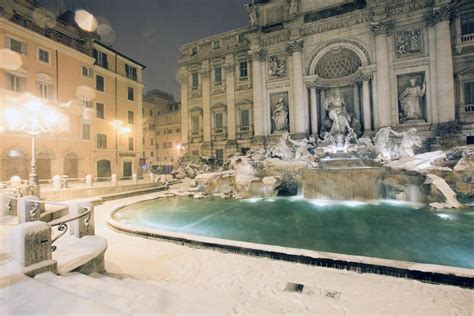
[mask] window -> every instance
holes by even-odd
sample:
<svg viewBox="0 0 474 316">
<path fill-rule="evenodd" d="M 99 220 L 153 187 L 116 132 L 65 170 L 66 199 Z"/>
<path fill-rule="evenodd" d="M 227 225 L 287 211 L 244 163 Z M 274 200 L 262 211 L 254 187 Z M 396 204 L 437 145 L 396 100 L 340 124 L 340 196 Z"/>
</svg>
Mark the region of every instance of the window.
<svg viewBox="0 0 474 316">
<path fill-rule="evenodd" d="M 219 132 L 222 132 L 223 124 L 223 114 L 222 112 L 218 112 L 217 114 L 216 112 L 214 116 L 216 132 L 218 132 L 218 130 L 220 130 Z"/>
<path fill-rule="evenodd" d="M 173 133 L 172 129 L 168 129 L 167 132 L 168 135 Z"/>
<path fill-rule="evenodd" d="M 168 106 L 168 111 L 172 111 L 173 109 L 173 105 L 172 104 L 168 104 L 167 108 Z"/>
<path fill-rule="evenodd" d="M 100 91 L 104 91 L 104 77 L 103 77 L 99 75 L 97 75 L 96 78 L 96 90 Z"/>
<path fill-rule="evenodd" d="M 470 12 L 462 14 L 461 15 L 461 35 L 465 35 L 474 33 L 474 12 Z"/>
<path fill-rule="evenodd" d="M 128 142 L 128 149 L 131 151 L 135 150 L 134 149 L 134 141 L 133 137 L 129 137 Z"/>
<path fill-rule="evenodd" d="M 244 34 L 239 34 L 238 37 L 238 42 L 241 43 L 245 42 L 245 38 Z"/>
<path fill-rule="evenodd" d="M 248 76 L 248 63 L 245 61 L 241 62 L 240 61 L 239 66 L 240 78 L 247 78 Z"/>
<path fill-rule="evenodd" d="M 97 134 L 97 148 L 100 149 L 107 149 L 107 136 L 104 134 Z"/>
<path fill-rule="evenodd" d="M 100 119 L 104 119 L 104 104 L 100 103 L 96 103 L 96 117 Z"/>
<path fill-rule="evenodd" d="M 39 97 L 46 99 L 49 97 L 49 89 L 48 84 L 42 82 L 38 82 L 37 84 L 37 88 Z"/>
<path fill-rule="evenodd" d="M 197 72 L 193 72 L 192 75 L 192 87 L 198 87 L 199 83 L 198 73 Z"/>
<path fill-rule="evenodd" d="M 468 112 L 474 111 L 474 81 L 472 82 L 464 82 L 464 95 L 465 111 Z"/>
<path fill-rule="evenodd" d="M 241 110 L 240 113 L 240 121 L 241 129 L 247 128 L 250 126 L 250 122 L 249 111 L 248 109 L 244 110 Z"/>
<path fill-rule="evenodd" d="M 193 56 L 197 54 L 198 54 L 198 47 L 192 47 L 191 50 L 191 56 Z"/>
<path fill-rule="evenodd" d="M 94 56 L 96 60 L 96 62 L 95 63 L 100 66 L 107 69 L 108 68 L 107 55 L 104 53 L 100 51 L 94 49 L 93 52 Z"/>
<path fill-rule="evenodd" d="M 174 106 L 175 111 L 176 110 L 179 110 L 179 103 L 176 103 Z"/>
<path fill-rule="evenodd" d="M 150 153 L 150 157 L 154 157 L 154 152 L 152 150 Z"/>
<path fill-rule="evenodd" d="M 24 92 L 26 87 L 26 78 L 18 76 L 17 76 L 7 73 L 7 89 L 13 91 L 20 92 Z"/>
<path fill-rule="evenodd" d="M 213 41 L 212 44 L 213 49 L 221 48 L 220 47 L 220 40 L 215 40 L 217 41 Z"/>
<path fill-rule="evenodd" d="M 92 69 L 87 67 L 87 66 L 82 65 L 81 68 L 81 70 L 82 76 L 87 77 L 92 77 Z"/>
<path fill-rule="evenodd" d="M 221 83 L 222 81 L 222 70 L 221 66 L 216 66 L 214 69 L 215 84 L 216 83 Z"/>
<path fill-rule="evenodd" d="M 199 130 L 199 116 L 193 116 L 191 120 L 191 128 L 193 132 L 198 132 Z"/>
<path fill-rule="evenodd" d="M 41 48 L 38 48 L 38 60 L 44 63 L 50 64 L 50 58 L 49 51 L 47 51 Z"/>
<path fill-rule="evenodd" d="M 125 73 L 127 78 L 137 81 L 137 69 L 134 67 L 130 66 L 127 64 L 125 64 Z"/>
<path fill-rule="evenodd" d="M 128 100 L 134 101 L 132 100 L 134 100 L 134 89 L 132 87 L 128 87 Z"/>
<path fill-rule="evenodd" d="M 82 126 L 82 130 L 81 128 L 82 134 L 82 139 L 85 140 L 90 140 L 91 132 L 90 134 L 91 128 L 90 124 L 87 124 L 83 123 Z"/>
<path fill-rule="evenodd" d="M 134 112 L 132 111 L 128 111 L 128 123 L 130 124 L 134 124 Z"/>
<path fill-rule="evenodd" d="M 12 38 L 8 38 L 9 42 L 9 48 L 17 53 L 26 55 L 27 53 L 27 45 L 26 43 Z"/>
<path fill-rule="evenodd" d="M 152 138 L 150 138 L 150 145 L 152 145 L 153 147 L 154 143 L 154 139 Z"/>
<path fill-rule="evenodd" d="M 153 110 L 150 109 L 149 112 L 149 116 L 152 117 L 153 117 Z"/>
<path fill-rule="evenodd" d="M 181 133 L 181 129 L 179 128 L 178 127 L 175 131 L 177 132 L 175 133 Z"/>
</svg>

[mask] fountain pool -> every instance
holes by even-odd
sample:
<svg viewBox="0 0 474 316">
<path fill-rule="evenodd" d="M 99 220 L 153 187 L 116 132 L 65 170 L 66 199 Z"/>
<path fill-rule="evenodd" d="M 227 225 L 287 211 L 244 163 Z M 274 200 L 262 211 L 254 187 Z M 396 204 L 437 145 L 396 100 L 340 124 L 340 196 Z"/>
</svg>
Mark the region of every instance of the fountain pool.
<svg viewBox="0 0 474 316">
<path fill-rule="evenodd" d="M 196 199 L 185 197 L 173 197 L 139 202 L 120 209 L 112 214 L 112 219 L 121 224 L 133 227 L 151 228 L 165 231 L 261 244 L 379 258 L 469 268 L 474 268 L 474 208 L 460 211 L 447 210 L 435 212 L 427 208 L 418 208 L 398 202 L 382 201 L 375 203 L 348 201 L 340 202 L 304 199 L 300 197 L 257 199 L 224 199 L 216 198 Z"/>
</svg>

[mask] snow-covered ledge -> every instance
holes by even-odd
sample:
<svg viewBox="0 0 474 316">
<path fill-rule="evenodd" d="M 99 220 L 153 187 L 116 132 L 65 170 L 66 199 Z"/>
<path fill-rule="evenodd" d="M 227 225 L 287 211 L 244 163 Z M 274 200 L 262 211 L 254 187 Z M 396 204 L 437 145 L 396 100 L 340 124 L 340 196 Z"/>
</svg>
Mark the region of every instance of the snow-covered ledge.
<svg viewBox="0 0 474 316">
<path fill-rule="evenodd" d="M 307 264 L 311 265 L 343 269 L 360 273 L 367 273 L 382 274 L 396 277 L 409 278 L 434 283 L 446 284 L 470 288 L 474 288 L 474 270 L 472 269 L 394 260 L 317 251 L 261 244 L 216 238 L 188 234 L 184 233 L 167 231 L 154 228 L 141 227 L 118 222 L 113 218 L 114 213 L 127 206 L 138 203 L 134 201 L 117 206 L 110 210 L 107 217 L 107 223 L 113 228 L 128 233 L 182 243 L 187 243 L 194 246 L 215 249 L 220 251 L 237 253 Z M 167 197 L 163 193 L 160 197 L 155 196 L 140 200 L 147 201 Z"/>
</svg>

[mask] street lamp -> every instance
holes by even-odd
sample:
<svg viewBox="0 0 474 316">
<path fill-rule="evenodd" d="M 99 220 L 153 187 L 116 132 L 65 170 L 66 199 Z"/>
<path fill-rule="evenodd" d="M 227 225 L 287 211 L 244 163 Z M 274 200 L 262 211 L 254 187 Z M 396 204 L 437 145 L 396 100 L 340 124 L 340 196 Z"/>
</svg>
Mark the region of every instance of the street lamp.
<svg viewBox="0 0 474 316">
<path fill-rule="evenodd" d="M 31 170 L 29 177 L 29 183 L 33 188 L 34 195 L 39 195 L 39 186 L 36 162 L 36 144 L 35 139 L 37 135 L 55 132 L 63 131 L 68 129 L 68 117 L 60 112 L 55 108 L 46 104 L 40 99 L 28 93 L 25 93 L 19 97 L 12 99 L 11 105 L 4 109 L 0 125 L 6 130 L 12 132 L 19 132 L 29 134 L 32 138 L 32 147 Z"/>
<path fill-rule="evenodd" d="M 115 148 L 116 146 L 116 164 L 118 164 L 118 139 L 117 134 L 123 135 L 127 135 L 131 132 L 131 128 L 127 126 L 125 126 L 124 122 L 120 120 L 112 120 L 114 121 L 110 122 L 111 126 L 115 129 L 116 133 Z"/>
</svg>

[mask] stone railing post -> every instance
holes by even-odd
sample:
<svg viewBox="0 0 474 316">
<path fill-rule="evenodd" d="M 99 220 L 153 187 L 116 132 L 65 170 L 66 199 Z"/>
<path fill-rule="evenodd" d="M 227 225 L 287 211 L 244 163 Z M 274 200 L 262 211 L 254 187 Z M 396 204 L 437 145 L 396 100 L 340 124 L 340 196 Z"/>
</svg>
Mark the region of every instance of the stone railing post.
<svg viewBox="0 0 474 316">
<path fill-rule="evenodd" d="M 138 182 L 138 175 L 135 173 L 133 173 L 132 176 L 132 182 L 133 184 L 137 184 Z"/>
<path fill-rule="evenodd" d="M 36 221 L 40 220 L 40 209 L 39 198 L 35 196 L 27 196 L 18 198 L 17 205 L 17 211 L 18 219 L 19 223 L 24 223 L 29 222 Z"/>
<path fill-rule="evenodd" d="M 56 190 L 60 190 L 62 187 L 62 179 L 60 175 L 54 175 L 52 181 L 53 185 L 53 189 Z"/>
<path fill-rule="evenodd" d="M 92 175 L 88 174 L 89 175 L 86 175 L 85 179 L 86 187 L 90 187 L 89 188 L 93 186 L 93 179 Z"/>
<path fill-rule="evenodd" d="M 89 235 L 95 235 L 94 218 L 94 207 L 92 202 L 88 201 L 79 201 L 71 201 L 67 203 L 70 217 L 75 217 L 85 212 L 89 209 L 91 210 L 90 215 L 73 221 L 68 223 L 69 227 L 70 235 L 73 235 L 79 238 Z"/>
<path fill-rule="evenodd" d="M 116 174 L 112 174 L 111 179 L 111 184 L 114 185 L 118 185 L 118 178 Z"/>
<path fill-rule="evenodd" d="M 52 260 L 52 234 L 50 226 L 47 223 L 39 221 L 34 221 L 32 222 L 24 223 L 14 226 L 10 233 L 10 248 L 13 261 L 20 266 L 22 272 L 29 276 L 33 276 L 42 272 L 51 271 L 55 273 L 57 269 L 55 260 Z"/>
</svg>

